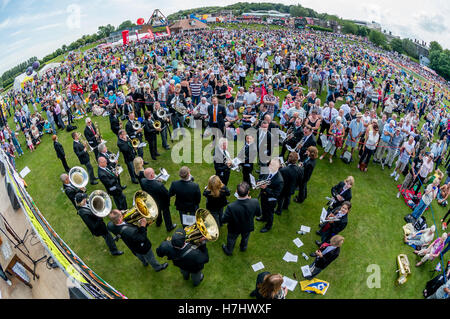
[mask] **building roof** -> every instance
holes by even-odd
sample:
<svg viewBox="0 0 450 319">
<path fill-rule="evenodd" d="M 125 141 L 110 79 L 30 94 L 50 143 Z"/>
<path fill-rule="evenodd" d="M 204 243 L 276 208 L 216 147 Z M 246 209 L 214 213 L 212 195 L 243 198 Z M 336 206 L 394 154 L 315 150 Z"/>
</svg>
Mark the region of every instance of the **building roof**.
<svg viewBox="0 0 450 319">
<path fill-rule="evenodd" d="M 179 20 L 175 22 L 168 27 L 171 29 L 180 29 L 183 31 L 195 30 L 200 29 L 205 29 L 209 27 L 204 23 L 198 20 L 194 19 L 182 19 L 184 20 Z"/>
</svg>

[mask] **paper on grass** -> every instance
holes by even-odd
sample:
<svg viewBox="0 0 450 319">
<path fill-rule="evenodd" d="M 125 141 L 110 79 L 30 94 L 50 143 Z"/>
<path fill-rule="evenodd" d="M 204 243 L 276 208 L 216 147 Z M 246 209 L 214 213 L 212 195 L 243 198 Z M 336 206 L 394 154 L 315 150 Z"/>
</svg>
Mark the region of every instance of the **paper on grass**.
<svg viewBox="0 0 450 319">
<path fill-rule="evenodd" d="M 286 287 L 289 290 L 293 292 L 298 282 L 285 276 L 283 276 L 283 280 L 282 287 Z"/>
<path fill-rule="evenodd" d="M 303 242 L 298 238 L 297 238 L 293 240 L 294 244 L 299 248 L 303 246 Z"/>
<path fill-rule="evenodd" d="M 290 252 L 286 252 L 286 253 L 283 258 L 286 262 L 297 262 L 298 260 L 298 256 L 296 255 L 291 254 Z"/>
<path fill-rule="evenodd" d="M 310 270 L 309 265 L 304 265 L 306 266 L 301 267 L 301 270 L 304 277 L 312 276 L 311 275 L 311 274 Z"/>
<path fill-rule="evenodd" d="M 264 266 L 262 262 L 259 262 L 253 265 L 252 266 L 252 267 L 255 272 L 260 270 L 264 268 Z"/>
<path fill-rule="evenodd" d="M 309 233 L 311 229 L 311 227 L 302 225 L 300 229 L 300 231 L 307 233 Z"/>
<path fill-rule="evenodd" d="M 20 176 L 23 178 L 25 178 L 26 175 L 30 173 L 31 170 L 30 170 L 28 166 L 27 166 L 20 171 Z"/>
</svg>

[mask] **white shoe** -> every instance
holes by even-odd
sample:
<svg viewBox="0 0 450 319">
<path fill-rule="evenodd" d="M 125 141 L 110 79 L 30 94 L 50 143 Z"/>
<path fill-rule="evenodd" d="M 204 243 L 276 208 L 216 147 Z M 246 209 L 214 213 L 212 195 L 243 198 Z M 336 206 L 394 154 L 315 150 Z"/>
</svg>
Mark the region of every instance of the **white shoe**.
<svg viewBox="0 0 450 319">
<path fill-rule="evenodd" d="M 12 283 L 9 279 L 5 282 L 10 286 L 12 285 Z"/>
<path fill-rule="evenodd" d="M 399 192 L 398 192 L 396 197 L 399 198 L 401 193 Z"/>
<path fill-rule="evenodd" d="M 397 181 L 400 175 L 399 174 L 397 175 L 396 176 L 394 180 Z"/>
<path fill-rule="evenodd" d="M 394 172 L 389 175 L 392 177 L 394 177 L 396 174 L 395 170 Z"/>
</svg>

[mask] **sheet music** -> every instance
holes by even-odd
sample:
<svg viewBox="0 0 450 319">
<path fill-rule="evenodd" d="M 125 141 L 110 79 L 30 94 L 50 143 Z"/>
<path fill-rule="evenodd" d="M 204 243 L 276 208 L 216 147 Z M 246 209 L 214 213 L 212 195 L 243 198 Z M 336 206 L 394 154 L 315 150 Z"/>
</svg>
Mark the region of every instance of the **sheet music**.
<svg viewBox="0 0 450 319">
<path fill-rule="evenodd" d="M 283 280 L 282 287 L 286 287 L 289 290 L 293 292 L 298 282 L 295 280 L 288 278 L 290 277 L 283 276 Z"/>
<path fill-rule="evenodd" d="M 255 177 L 251 174 L 249 175 L 252 188 L 255 188 L 256 186 L 256 182 Z"/>
<path fill-rule="evenodd" d="M 302 225 L 300 229 L 300 231 L 307 233 L 309 233 L 311 229 L 311 227 Z"/>
<path fill-rule="evenodd" d="M 301 266 L 301 270 L 304 277 L 306 277 L 311 276 L 311 272 L 309 267 L 310 266 L 306 265 L 302 267 Z"/>
<path fill-rule="evenodd" d="M 147 143 L 143 142 L 139 144 L 137 148 L 142 148 L 147 146 Z"/>
<path fill-rule="evenodd" d="M 295 152 L 295 149 L 286 144 L 286 149 L 290 152 Z"/>
<path fill-rule="evenodd" d="M 24 269 L 23 265 L 18 262 L 16 262 L 12 269 L 14 272 L 16 274 L 24 280 L 24 281 L 29 282 L 30 282 L 30 279 L 27 273 L 25 267 Z"/>
<path fill-rule="evenodd" d="M 30 170 L 28 166 L 24 167 L 20 172 L 20 176 L 23 178 L 25 178 L 26 175 L 30 173 L 31 170 Z"/>
<path fill-rule="evenodd" d="M 298 260 L 298 256 L 296 255 L 291 254 L 290 252 L 286 252 L 283 258 L 286 262 L 297 262 Z"/>
<path fill-rule="evenodd" d="M 320 223 L 324 223 L 326 220 L 327 212 L 324 207 L 323 209 L 322 207 L 322 210 L 320 218 Z"/>
<path fill-rule="evenodd" d="M 117 154 L 115 156 L 116 160 L 118 161 L 118 160 L 120 156 L 120 150 L 118 150 Z"/>
<path fill-rule="evenodd" d="M 264 268 L 264 266 L 262 262 L 259 262 L 253 265 L 252 266 L 254 272 L 258 271 Z"/>
<path fill-rule="evenodd" d="M 299 248 L 303 246 L 304 245 L 302 241 L 298 238 L 297 238 L 293 240 L 294 244 Z"/>
<path fill-rule="evenodd" d="M 182 215 L 183 225 L 187 225 L 189 226 L 195 223 L 196 221 L 195 216 L 191 215 L 182 214 L 184 215 Z"/>
<path fill-rule="evenodd" d="M 287 136 L 286 132 L 282 131 L 283 130 L 278 130 L 279 134 L 281 138 L 281 140 L 285 140 Z"/>
</svg>

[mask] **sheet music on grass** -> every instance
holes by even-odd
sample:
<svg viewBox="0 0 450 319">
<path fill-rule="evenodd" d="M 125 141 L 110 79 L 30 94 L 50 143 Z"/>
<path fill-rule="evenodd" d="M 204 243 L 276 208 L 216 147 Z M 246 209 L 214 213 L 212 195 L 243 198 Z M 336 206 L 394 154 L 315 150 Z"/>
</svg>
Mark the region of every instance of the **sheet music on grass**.
<svg viewBox="0 0 450 319">
<path fill-rule="evenodd" d="M 294 255 L 287 251 L 284 256 L 283 259 L 284 260 L 287 262 L 297 262 L 298 260 L 298 256 L 296 255 Z"/>
<path fill-rule="evenodd" d="M 264 268 L 264 266 L 262 262 L 258 262 L 258 263 L 252 265 L 252 268 L 254 272 L 256 272 Z"/>
<path fill-rule="evenodd" d="M 297 281 L 285 276 L 283 276 L 283 280 L 282 287 L 286 287 L 288 290 L 293 291 L 297 285 L 298 281 Z"/>
<path fill-rule="evenodd" d="M 309 267 L 310 266 L 306 265 L 302 267 L 301 266 L 301 270 L 304 277 L 306 277 L 311 276 L 311 272 Z"/>
<path fill-rule="evenodd" d="M 293 241 L 295 245 L 299 248 L 303 246 L 304 245 L 302 241 L 298 238 L 295 238 Z"/>
<path fill-rule="evenodd" d="M 29 174 L 31 171 L 28 166 L 26 166 L 20 171 L 20 175 L 22 178 L 26 178 L 24 177 Z"/>
</svg>

